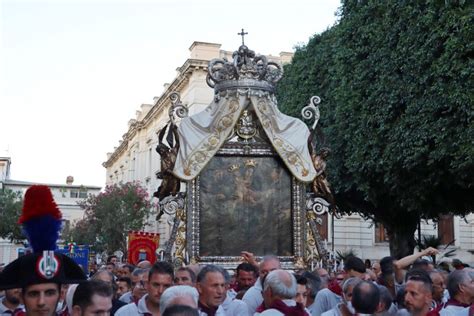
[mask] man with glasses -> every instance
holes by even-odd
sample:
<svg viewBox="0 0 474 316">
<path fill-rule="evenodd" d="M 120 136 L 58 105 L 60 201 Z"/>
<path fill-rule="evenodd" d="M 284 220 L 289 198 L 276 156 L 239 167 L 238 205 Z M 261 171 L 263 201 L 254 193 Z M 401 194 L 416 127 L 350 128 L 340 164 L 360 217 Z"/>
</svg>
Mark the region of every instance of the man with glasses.
<svg viewBox="0 0 474 316">
<path fill-rule="evenodd" d="M 277 256 L 265 256 L 260 264 L 259 271 L 259 277 L 253 286 L 249 288 L 245 294 L 242 299 L 248 306 L 249 314 L 252 315 L 256 312 L 257 308 L 263 303 L 263 296 L 262 294 L 264 281 L 267 274 L 270 272 L 281 268 L 280 262 Z"/>
<path fill-rule="evenodd" d="M 449 292 L 450 298 L 446 303 L 443 309 L 441 309 L 440 314 L 441 316 L 462 315 L 469 315 L 469 308 L 471 304 L 474 304 L 474 272 L 465 269 L 461 270 L 456 270 L 451 273 L 448 278 L 447 287 Z"/>
<path fill-rule="evenodd" d="M 433 287 L 433 292 L 432 294 L 433 298 L 433 302 L 432 306 L 433 308 L 437 308 L 444 304 L 446 302 L 446 298 L 444 297 L 445 289 L 444 277 L 443 276 L 439 271 L 435 270 L 430 272 L 429 273 L 430 277 L 432 281 Z"/>
<path fill-rule="evenodd" d="M 342 284 L 344 280 L 353 277 L 354 277 L 362 280 L 365 276 L 366 268 L 364 262 L 359 258 L 354 256 L 350 256 L 345 259 L 344 264 L 344 272 L 336 274 L 336 280 L 334 280 L 328 284 L 328 288 L 320 290 L 317 294 L 315 300 L 315 307 L 312 311 L 314 316 L 319 316 L 323 313 L 332 309 L 343 301 L 342 296 L 343 291 L 342 288 Z"/>
<path fill-rule="evenodd" d="M 148 277 L 148 269 L 143 269 L 137 268 L 132 272 L 131 281 L 131 290 L 120 297 L 119 300 L 124 302 L 128 304 L 131 303 L 136 303 L 147 293 L 145 285 L 145 282 Z"/>
<path fill-rule="evenodd" d="M 356 313 L 352 306 L 352 295 L 354 287 L 362 281 L 360 278 L 352 277 L 343 282 L 343 289 L 342 302 L 338 304 L 330 310 L 326 311 L 321 315 L 328 316 L 335 316 L 352 314 Z"/>
</svg>

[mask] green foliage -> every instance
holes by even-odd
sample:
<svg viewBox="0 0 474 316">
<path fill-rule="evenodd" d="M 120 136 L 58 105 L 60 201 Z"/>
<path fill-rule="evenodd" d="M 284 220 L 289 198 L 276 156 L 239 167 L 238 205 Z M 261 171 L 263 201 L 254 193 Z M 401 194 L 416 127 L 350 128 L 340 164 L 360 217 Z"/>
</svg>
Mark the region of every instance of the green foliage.
<svg viewBox="0 0 474 316">
<path fill-rule="evenodd" d="M 17 222 L 20 216 L 23 203 L 22 194 L 21 192 L 13 191 L 9 189 L 0 190 L 0 237 L 6 239 L 10 240 L 12 242 L 18 243 L 26 239 L 23 234 L 20 226 Z"/>
<path fill-rule="evenodd" d="M 341 250 L 343 251 L 337 250 L 336 251 L 336 259 L 340 261 L 344 261 L 349 257 L 353 256 L 357 256 L 357 251 L 351 248 L 347 250 Z"/>
<path fill-rule="evenodd" d="M 439 214 L 451 212 L 462 215 L 473 210 L 474 200 L 474 123 L 474 103 L 472 89 L 474 66 L 472 58 L 474 51 L 474 25 L 472 15 L 473 4 L 455 1 L 366 1 L 347 0 L 342 3 L 339 23 L 323 33 L 313 37 L 306 46 L 298 48 L 291 64 L 285 67 L 285 75 L 278 87 L 278 98 L 283 112 L 296 116 L 312 95 L 318 95 L 322 98 L 320 123 L 332 152 L 328 165 L 329 178 L 335 191 L 339 208 L 345 212 L 356 211 L 385 225 L 390 236 L 392 254 L 398 257 L 411 253 L 415 244 L 413 235 L 419 218 L 437 218 Z"/>
<path fill-rule="evenodd" d="M 421 240 L 416 239 L 418 251 L 431 247 L 440 250 L 439 258 L 433 255 L 431 256 L 434 264 L 436 264 L 437 258 L 439 262 L 443 258 L 453 257 L 456 253 L 456 249 L 447 250 L 448 247 L 454 245 L 455 240 L 453 240 L 443 247 L 442 239 L 441 236 L 427 235 L 423 235 Z"/>
<path fill-rule="evenodd" d="M 151 207 L 146 190 L 136 182 L 129 182 L 106 186 L 105 190 L 96 196 L 91 195 L 79 204 L 85 211 L 84 218 L 77 223 L 71 230 L 63 233 L 63 238 L 66 242 L 72 240 L 78 244 L 87 244 L 92 245 L 95 251 L 104 251 L 112 252 L 119 250 L 126 252 L 127 248 L 126 240 L 129 230 L 142 230 L 146 224 L 146 219 L 151 215 Z"/>
</svg>

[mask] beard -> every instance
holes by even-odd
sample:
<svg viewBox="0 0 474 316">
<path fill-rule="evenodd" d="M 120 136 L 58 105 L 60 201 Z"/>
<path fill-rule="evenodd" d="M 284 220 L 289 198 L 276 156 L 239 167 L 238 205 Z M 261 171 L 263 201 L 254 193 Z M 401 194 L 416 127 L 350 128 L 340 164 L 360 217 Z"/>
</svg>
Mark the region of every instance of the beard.
<svg viewBox="0 0 474 316">
<path fill-rule="evenodd" d="M 20 300 L 19 297 L 15 296 L 16 295 L 11 295 L 7 293 L 6 292 L 5 298 L 7 301 L 13 305 L 18 305 L 20 304 Z"/>
</svg>

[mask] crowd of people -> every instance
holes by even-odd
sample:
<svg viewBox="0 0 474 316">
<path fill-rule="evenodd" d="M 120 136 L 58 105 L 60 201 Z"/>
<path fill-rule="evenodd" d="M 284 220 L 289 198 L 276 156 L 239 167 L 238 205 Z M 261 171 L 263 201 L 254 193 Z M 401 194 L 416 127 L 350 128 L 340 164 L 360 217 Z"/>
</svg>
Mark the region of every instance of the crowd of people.
<svg viewBox="0 0 474 316">
<path fill-rule="evenodd" d="M 429 248 L 398 260 L 391 257 L 385 257 L 373 263 L 354 256 L 344 257 L 343 264 L 334 272 L 320 267 L 313 270 L 284 270 L 278 256 L 264 256 L 258 263 L 253 253 L 242 251 L 242 261 L 233 272 L 216 265 L 190 265 L 176 269 L 167 261 L 152 262 L 142 261 L 135 265 L 120 262 L 116 256 L 109 257 L 105 265 L 97 269 L 93 267 L 90 275 L 86 276 L 80 266 L 67 256 L 55 251 L 61 225 L 61 214 L 48 187 L 36 184 L 27 190 L 21 215 L 19 220 L 32 248 L 32 252 L 22 256 L 2 268 L 0 275 L 0 316 L 52 316 L 127 315 L 160 316 L 250 316 L 254 315 L 271 316 L 300 316 L 411 315 L 474 316 L 474 270 L 458 260 L 437 266 L 427 259 L 438 254 L 437 249 Z"/>
<path fill-rule="evenodd" d="M 425 258 L 437 253 L 437 249 L 429 248 L 416 254 L 397 260 L 391 257 L 385 257 L 375 263 L 352 256 L 345 258 L 342 270 L 332 272 L 320 267 L 312 271 L 303 270 L 289 271 L 282 269 L 277 256 L 265 256 L 258 263 L 252 253 L 242 252 L 243 262 L 232 272 L 215 265 L 189 265 L 175 270 L 170 263 L 162 261 L 154 263 L 143 261 L 136 266 L 119 262 L 115 256 L 109 257 L 105 265 L 91 272 L 88 279 L 77 284 L 39 283 L 20 288 L 5 290 L 0 302 L 0 315 L 115 315 L 119 316 L 136 315 L 206 315 L 210 316 L 283 315 L 308 316 L 359 315 L 457 315 L 474 316 L 474 269 L 456 260 L 450 265 L 435 266 Z"/>
</svg>

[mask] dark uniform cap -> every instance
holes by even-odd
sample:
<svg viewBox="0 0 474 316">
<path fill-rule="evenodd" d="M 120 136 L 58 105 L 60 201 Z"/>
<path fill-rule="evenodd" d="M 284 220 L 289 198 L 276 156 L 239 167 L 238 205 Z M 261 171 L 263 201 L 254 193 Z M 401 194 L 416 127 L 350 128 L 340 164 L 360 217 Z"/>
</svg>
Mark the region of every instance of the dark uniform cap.
<svg viewBox="0 0 474 316">
<path fill-rule="evenodd" d="M 30 285 L 45 283 L 70 284 L 75 283 L 79 283 L 87 279 L 82 269 L 69 257 L 60 253 L 47 252 L 41 253 L 33 253 L 25 255 L 8 264 L 0 274 L 0 290 L 16 288 L 23 288 Z"/>
</svg>

